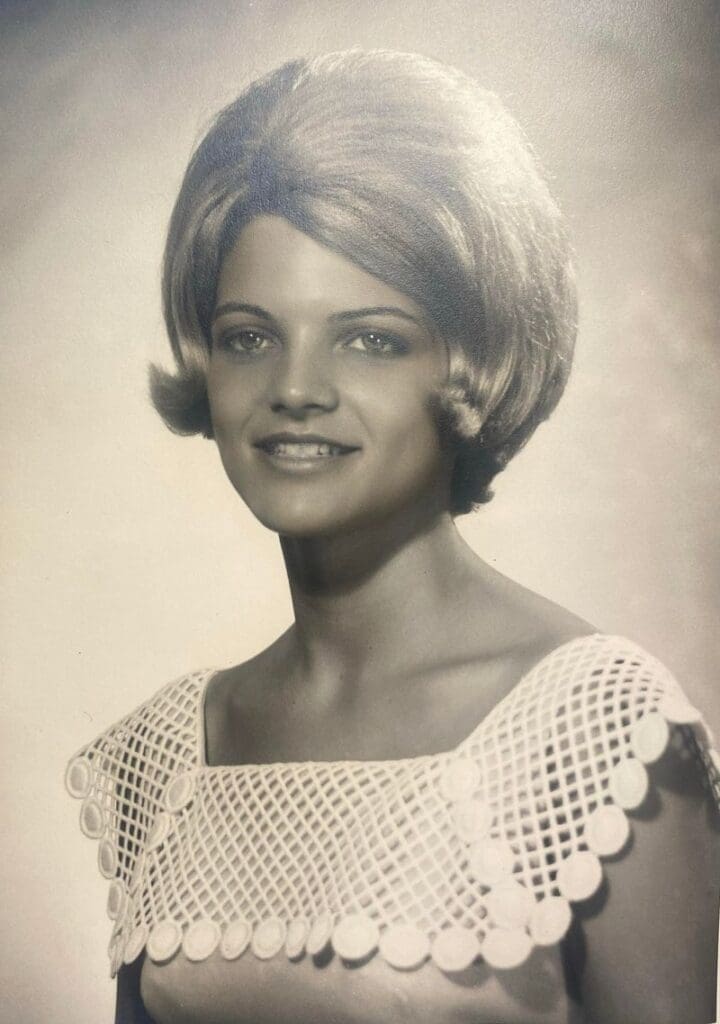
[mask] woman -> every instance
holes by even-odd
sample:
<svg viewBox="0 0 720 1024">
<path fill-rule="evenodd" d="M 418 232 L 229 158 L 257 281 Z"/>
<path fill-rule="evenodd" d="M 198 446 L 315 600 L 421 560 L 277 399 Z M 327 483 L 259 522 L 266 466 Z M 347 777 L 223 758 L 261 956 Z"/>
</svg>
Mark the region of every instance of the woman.
<svg viewBox="0 0 720 1024">
<path fill-rule="evenodd" d="M 632 642 L 597 633 L 585 622 L 495 573 L 462 543 L 453 519 L 490 498 L 490 483 L 554 407 L 568 378 L 575 328 L 573 277 L 560 217 L 520 131 L 495 99 L 457 72 L 415 55 L 355 51 L 293 62 L 257 82 L 221 113 L 192 158 L 170 223 L 163 301 L 178 372 L 152 371 L 153 401 L 172 430 L 214 437 L 230 482 L 258 519 L 280 537 L 295 613 L 293 626 L 257 658 L 228 670 L 194 673 L 170 684 L 73 758 L 67 779 L 109 885 L 112 972 L 119 972 L 117 1021 L 196 1022 L 461 1021 L 484 1022 L 707 1022 L 713 1019 L 718 896 L 717 757 L 701 719 L 664 668 Z"/>
</svg>

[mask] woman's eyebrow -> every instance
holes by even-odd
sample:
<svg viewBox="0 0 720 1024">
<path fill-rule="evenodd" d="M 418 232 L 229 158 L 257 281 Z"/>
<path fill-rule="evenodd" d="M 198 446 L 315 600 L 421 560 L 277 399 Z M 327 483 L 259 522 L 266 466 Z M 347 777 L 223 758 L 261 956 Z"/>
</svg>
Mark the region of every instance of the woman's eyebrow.
<svg viewBox="0 0 720 1024">
<path fill-rule="evenodd" d="M 405 311 L 398 307 L 386 306 L 378 306 L 374 307 L 368 307 L 344 311 L 330 315 L 329 320 L 342 322 L 361 318 L 374 315 L 390 315 L 401 318 L 416 324 L 420 324 L 417 319 Z"/>
<path fill-rule="evenodd" d="M 375 306 L 373 307 L 365 307 L 333 313 L 328 319 L 333 322 L 345 322 L 370 316 L 391 315 L 419 325 L 419 320 L 399 307 L 387 306 Z M 262 307 L 252 304 L 240 302 L 227 302 L 219 306 L 214 312 L 213 321 L 229 313 L 246 313 L 269 322 L 273 320 L 272 315 Z"/>
<path fill-rule="evenodd" d="M 229 313 L 247 313 L 263 320 L 270 321 L 273 319 L 270 313 L 261 307 L 256 305 L 238 302 L 227 302 L 216 308 L 213 315 L 213 321 Z"/>
</svg>

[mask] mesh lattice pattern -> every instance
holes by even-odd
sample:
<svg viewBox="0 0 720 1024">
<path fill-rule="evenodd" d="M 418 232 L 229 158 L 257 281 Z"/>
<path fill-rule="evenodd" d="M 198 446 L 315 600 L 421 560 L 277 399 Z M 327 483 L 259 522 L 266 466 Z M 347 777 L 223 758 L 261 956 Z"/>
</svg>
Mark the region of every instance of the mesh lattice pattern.
<svg viewBox="0 0 720 1024">
<path fill-rule="evenodd" d="M 439 966 L 456 970 L 480 952 L 497 967 L 514 966 L 535 943 L 559 940 L 569 922 L 568 902 L 590 896 L 600 881 L 598 856 L 619 851 L 626 837 L 625 811 L 640 805 L 648 783 L 645 766 L 661 755 L 671 730 L 695 750 L 717 798 L 720 793 L 718 758 L 704 724 L 665 668 L 628 640 L 596 634 L 566 643 L 538 664 L 456 749 L 445 754 L 386 762 L 319 762 L 209 767 L 202 762 L 202 698 L 211 672 L 193 673 L 167 687 L 75 756 L 68 769 L 68 789 L 83 801 L 80 823 L 87 835 L 100 839 L 99 865 L 111 882 L 108 911 L 116 921 L 110 949 L 114 969 L 137 956 L 150 936 L 149 953 L 158 959 L 169 958 L 180 945 L 196 960 L 210 954 L 231 922 L 244 921 L 278 953 L 290 922 L 301 920 L 310 926 L 326 918 L 349 925 L 350 946 L 337 931 L 336 949 L 368 954 L 382 935 L 425 936 Z M 393 963 L 393 942 L 379 943 Z"/>
</svg>

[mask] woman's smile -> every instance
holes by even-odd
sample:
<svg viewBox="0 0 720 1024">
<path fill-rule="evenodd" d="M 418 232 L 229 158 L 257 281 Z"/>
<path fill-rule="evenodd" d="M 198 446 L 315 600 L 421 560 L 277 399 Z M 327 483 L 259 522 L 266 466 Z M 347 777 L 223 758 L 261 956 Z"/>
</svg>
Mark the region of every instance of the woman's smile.
<svg viewBox="0 0 720 1024">
<path fill-rule="evenodd" d="M 255 442 L 254 446 L 282 471 L 302 472 L 336 467 L 338 460 L 361 451 L 360 446 L 347 445 L 326 437 L 316 435 L 282 432 L 267 436 Z"/>
<path fill-rule="evenodd" d="M 437 419 L 437 395 L 447 379 L 447 352 L 424 311 L 412 299 L 311 238 L 279 216 L 257 216 L 243 230 L 222 264 L 215 307 L 208 389 L 215 438 L 229 479 L 260 521 L 283 535 L 301 536 L 340 532 L 383 521 L 411 508 L 448 506 L 453 455 L 441 442 Z"/>
</svg>

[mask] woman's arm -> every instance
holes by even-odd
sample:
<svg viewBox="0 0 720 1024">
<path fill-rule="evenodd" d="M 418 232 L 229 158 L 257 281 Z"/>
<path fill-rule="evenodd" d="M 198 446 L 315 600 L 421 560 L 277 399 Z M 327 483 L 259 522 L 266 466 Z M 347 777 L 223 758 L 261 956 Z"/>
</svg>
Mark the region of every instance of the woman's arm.
<svg viewBox="0 0 720 1024">
<path fill-rule="evenodd" d="M 147 1013 L 142 1002 L 140 991 L 140 977 L 144 957 L 140 956 L 132 964 L 123 966 L 118 973 L 115 1020 L 115 1024 L 154 1024 L 153 1020 Z"/>
<path fill-rule="evenodd" d="M 605 865 L 606 883 L 591 904 L 575 907 L 581 923 L 573 940 L 573 957 L 579 977 L 586 1019 L 593 1024 L 708 1024 L 716 1020 L 715 1009 L 720 878 L 720 815 L 701 779 L 701 769 L 682 746 L 673 742 L 659 763 L 649 768 L 654 785 L 644 807 L 632 815 L 633 835 L 630 848 Z"/>
</svg>

